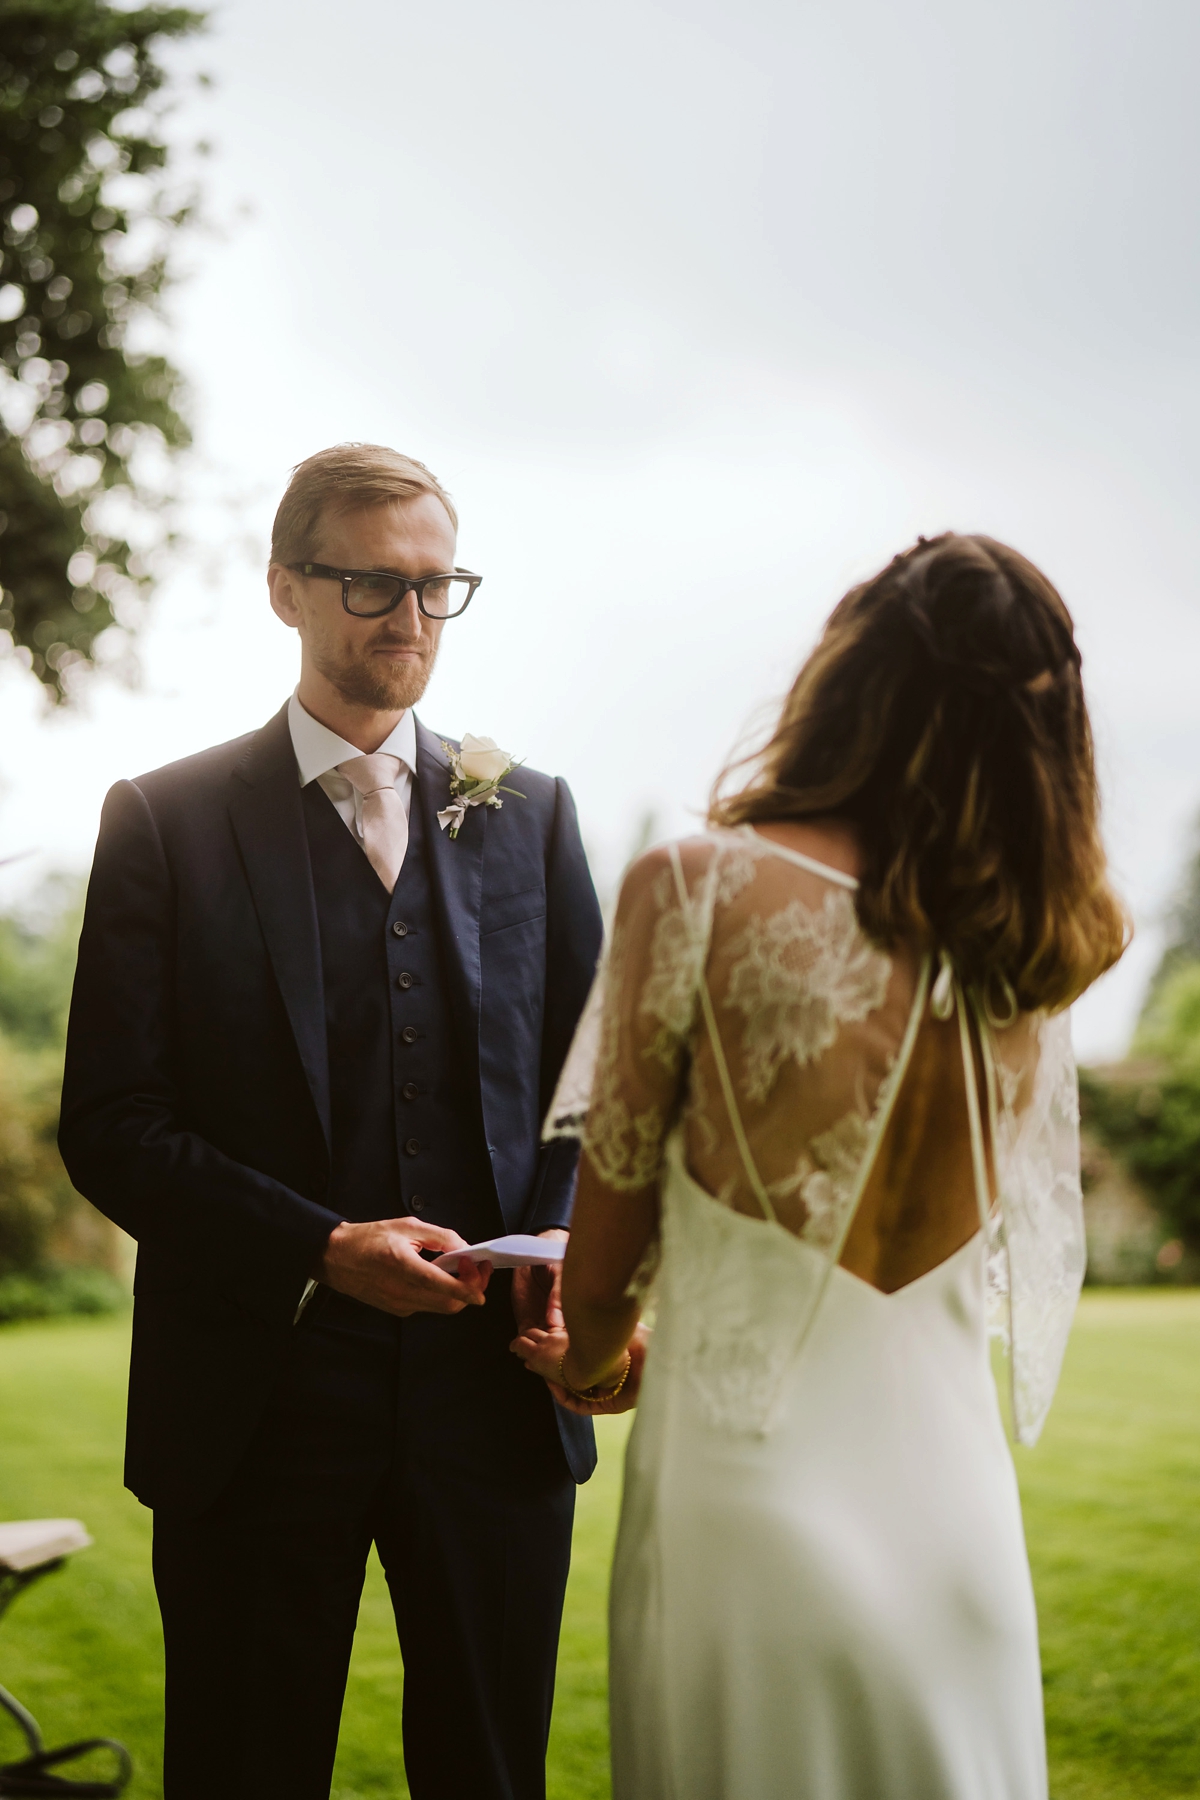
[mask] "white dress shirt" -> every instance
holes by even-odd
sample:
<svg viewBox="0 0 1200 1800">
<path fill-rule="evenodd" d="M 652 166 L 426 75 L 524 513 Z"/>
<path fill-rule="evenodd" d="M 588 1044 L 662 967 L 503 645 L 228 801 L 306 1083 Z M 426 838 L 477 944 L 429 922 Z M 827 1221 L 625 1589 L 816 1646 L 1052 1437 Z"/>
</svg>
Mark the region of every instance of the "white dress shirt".
<svg viewBox="0 0 1200 1800">
<path fill-rule="evenodd" d="M 295 692 L 288 703 L 288 723 L 302 788 L 315 780 L 331 800 L 346 826 L 361 845 L 363 836 L 361 822 L 362 798 L 346 778 L 336 772 L 338 764 L 364 754 L 307 713 Z M 416 767 L 416 741 L 414 715 L 408 709 L 378 750 L 402 759 L 395 786 L 407 816 L 410 810 L 412 782 Z"/>
</svg>

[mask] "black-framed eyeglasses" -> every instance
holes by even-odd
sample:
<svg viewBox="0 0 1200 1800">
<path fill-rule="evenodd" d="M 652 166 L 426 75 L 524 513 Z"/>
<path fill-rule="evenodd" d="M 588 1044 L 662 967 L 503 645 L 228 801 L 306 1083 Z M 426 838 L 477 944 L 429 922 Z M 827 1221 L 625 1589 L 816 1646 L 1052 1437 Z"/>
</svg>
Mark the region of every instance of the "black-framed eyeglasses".
<svg viewBox="0 0 1200 1800">
<path fill-rule="evenodd" d="M 464 569 L 413 579 L 390 572 L 371 570 L 345 570 L 310 562 L 286 565 L 291 570 L 310 577 L 338 580 L 342 585 L 342 607 L 347 613 L 359 618 L 377 618 L 393 612 L 410 590 L 415 593 L 419 610 L 427 619 L 444 620 L 460 616 L 468 606 L 483 578 Z"/>
</svg>

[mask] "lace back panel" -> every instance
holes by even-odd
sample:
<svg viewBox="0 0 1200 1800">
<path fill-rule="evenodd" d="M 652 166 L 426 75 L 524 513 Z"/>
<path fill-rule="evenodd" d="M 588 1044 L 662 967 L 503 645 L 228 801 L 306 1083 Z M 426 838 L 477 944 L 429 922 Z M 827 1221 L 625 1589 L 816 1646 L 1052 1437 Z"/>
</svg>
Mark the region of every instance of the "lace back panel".
<svg viewBox="0 0 1200 1800">
<path fill-rule="evenodd" d="M 547 1120 L 547 1135 L 578 1135 L 594 1172 L 609 1189 L 632 1192 L 660 1182 L 668 1136 L 677 1130 L 686 1173 L 716 1202 L 753 1220 L 769 1237 L 781 1228 L 820 1254 L 825 1273 L 803 1298 L 798 1343 L 803 1341 L 866 1186 L 927 1007 L 930 960 L 887 955 L 864 936 L 855 914 L 852 879 L 744 829 L 671 845 L 638 861 L 625 880 L 611 938 Z M 1076 1102 L 1067 1019 L 1023 1015 L 1009 1032 L 995 1032 L 983 1009 L 965 995 L 949 971 L 950 994 L 959 1011 L 976 1192 L 988 1239 L 991 1285 L 1012 1337 L 1014 1424 L 1021 1441 L 1035 1440 L 1053 1392 L 1083 1269 Z M 986 1076 L 981 1110 L 968 1014 L 973 1014 Z M 991 1204 L 984 1141 L 984 1109 L 1000 1204 Z"/>
</svg>

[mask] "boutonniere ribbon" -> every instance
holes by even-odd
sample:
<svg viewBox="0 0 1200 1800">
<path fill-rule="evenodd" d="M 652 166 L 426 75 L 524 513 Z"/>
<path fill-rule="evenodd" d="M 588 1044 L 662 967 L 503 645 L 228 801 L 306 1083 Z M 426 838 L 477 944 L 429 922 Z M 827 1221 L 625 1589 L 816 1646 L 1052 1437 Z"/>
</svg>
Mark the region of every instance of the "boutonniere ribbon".
<svg viewBox="0 0 1200 1800">
<path fill-rule="evenodd" d="M 501 794 L 506 793 L 525 798 L 519 791 L 503 785 L 505 779 L 521 764 L 488 737 L 476 737 L 469 733 L 464 735 L 459 751 L 442 739 L 441 745 L 451 765 L 452 777 L 450 785 L 451 804 L 437 814 L 439 824 L 443 830 L 449 829 L 451 839 L 457 838 L 469 808 L 484 805 L 498 809 L 503 805 Z"/>
</svg>

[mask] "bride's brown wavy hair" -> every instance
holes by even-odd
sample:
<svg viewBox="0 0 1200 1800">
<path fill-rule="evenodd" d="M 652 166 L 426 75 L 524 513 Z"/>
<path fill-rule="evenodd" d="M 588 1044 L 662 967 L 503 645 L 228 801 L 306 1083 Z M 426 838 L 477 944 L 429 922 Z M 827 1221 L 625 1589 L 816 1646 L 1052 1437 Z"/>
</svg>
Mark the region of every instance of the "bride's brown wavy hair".
<svg viewBox="0 0 1200 1800">
<path fill-rule="evenodd" d="M 1071 616 L 1055 588 L 1027 558 L 986 536 L 949 534 L 919 542 L 841 600 L 789 693 L 773 734 L 742 791 L 724 794 L 728 769 L 714 791 L 709 820 L 719 826 L 835 815 L 857 826 L 864 860 L 856 904 L 862 927 L 885 948 L 902 942 L 949 951 L 964 979 L 985 986 L 1007 980 L 1022 1010 L 1067 1006 L 1121 956 L 1131 934 L 1127 915 L 1108 884 L 1100 833 L 1093 745 Z"/>
</svg>

